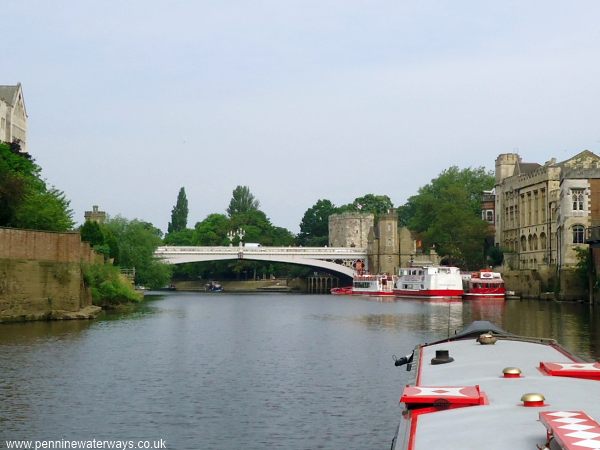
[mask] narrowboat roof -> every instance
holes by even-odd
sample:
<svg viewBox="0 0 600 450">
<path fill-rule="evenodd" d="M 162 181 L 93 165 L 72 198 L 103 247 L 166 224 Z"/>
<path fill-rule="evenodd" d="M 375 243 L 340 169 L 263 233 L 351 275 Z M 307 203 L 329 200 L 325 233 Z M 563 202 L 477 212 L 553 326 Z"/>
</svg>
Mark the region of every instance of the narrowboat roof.
<svg viewBox="0 0 600 450">
<path fill-rule="evenodd" d="M 521 338 L 507 333 L 487 322 L 480 322 L 447 340 L 420 346 L 415 349 L 412 371 L 415 378 L 413 385 L 417 391 L 407 389 L 403 392 L 418 392 L 416 396 L 406 395 L 404 406 L 414 401 L 403 413 L 392 449 L 417 450 L 444 449 L 484 449 L 536 450 L 536 445 L 546 445 L 546 428 L 539 422 L 539 413 L 546 411 L 583 411 L 592 418 L 600 419 L 600 375 L 595 379 L 551 375 L 540 367 L 541 363 L 565 363 L 575 367 L 583 367 L 582 360 L 570 354 L 551 340 Z M 451 406 L 443 399 L 445 391 L 465 392 L 454 388 L 475 387 L 481 392 L 481 404 L 458 407 Z M 525 406 L 522 397 L 528 393 L 539 393 L 545 397 L 542 406 Z M 600 434 L 584 433 L 586 444 L 576 448 L 600 448 Z M 498 340 L 492 345 L 481 345 L 476 337 L 488 331 Z M 417 398 L 427 392 L 437 399 L 425 410 Z M 521 369 L 521 376 L 514 378 L 504 378 L 503 371 L 507 366 Z M 453 362 L 432 364 L 445 350 Z"/>
</svg>

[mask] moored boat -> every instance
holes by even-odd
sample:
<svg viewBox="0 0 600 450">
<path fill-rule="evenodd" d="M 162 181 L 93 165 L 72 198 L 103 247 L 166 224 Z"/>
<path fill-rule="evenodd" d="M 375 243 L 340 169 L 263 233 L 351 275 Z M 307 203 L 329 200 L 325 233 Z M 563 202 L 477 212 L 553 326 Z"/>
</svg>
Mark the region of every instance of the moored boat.
<svg viewBox="0 0 600 450">
<path fill-rule="evenodd" d="M 467 299 L 478 298 L 505 298 L 506 292 L 504 281 L 500 273 L 485 269 L 472 273 L 468 280 L 466 282 L 467 286 L 463 295 L 463 298 Z"/>
<path fill-rule="evenodd" d="M 432 265 L 430 266 L 418 266 L 399 269 L 399 274 L 395 284 L 394 292 L 395 296 L 404 297 L 429 298 L 461 298 L 464 293 L 460 271 L 457 267 L 439 266 Z"/>
<path fill-rule="evenodd" d="M 382 296 L 394 296 L 394 284 L 396 277 L 385 274 L 377 274 L 373 275 L 367 274 L 358 274 L 353 277 L 353 282 L 352 286 L 341 287 L 331 289 L 331 294 L 336 295 L 359 295 Z"/>
<path fill-rule="evenodd" d="M 209 281 L 205 286 L 205 291 L 210 292 L 222 292 L 223 290 L 223 286 L 219 283 L 215 281 Z"/>
<path fill-rule="evenodd" d="M 600 418 L 600 363 L 586 362 L 573 355 L 550 339 L 526 338 L 512 335 L 487 322 L 473 322 L 461 333 L 437 342 L 417 346 L 411 354 L 395 361 L 397 366 L 407 364 L 414 381 L 405 387 L 400 400 L 404 408 L 396 436 L 392 444 L 392 450 L 467 449 L 482 449 L 486 448 L 518 450 L 553 449 L 600 449 L 600 426 L 593 418 Z"/>
</svg>

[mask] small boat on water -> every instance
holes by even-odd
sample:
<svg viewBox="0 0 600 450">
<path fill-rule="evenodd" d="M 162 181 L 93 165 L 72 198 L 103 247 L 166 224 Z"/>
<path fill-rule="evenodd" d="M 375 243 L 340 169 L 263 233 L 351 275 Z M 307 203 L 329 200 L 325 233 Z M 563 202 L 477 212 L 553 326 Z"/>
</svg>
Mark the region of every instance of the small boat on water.
<svg viewBox="0 0 600 450">
<path fill-rule="evenodd" d="M 368 274 L 358 274 L 353 277 L 353 282 L 352 286 L 341 287 L 331 289 L 331 294 L 336 295 L 359 295 L 382 296 L 394 296 L 394 285 L 396 277 L 391 275 L 383 274 L 372 275 Z"/>
<path fill-rule="evenodd" d="M 457 267 L 439 266 L 432 265 L 428 266 L 417 266 L 399 269 L 399 274 L 393 291 L 396 296 L 414 298 L 461 298 L 464 292 L 460 271 Z"/>
<path fill-rule="evenodd" d="M 223 288 L 221 284 L 215 281 L 209 281 L 205 286 L 205 291 L 210 292 L 222 292 Z"/>
<path fill-rule="evenodd" d="M 395 366 L 406 366 L 414 380 L 404 388 L 400 401 L 404 408 L 398 429 L 391 446 L 392 450 L 469 449 L 541 450 L 573 450 L 600 449 L 600 378 L 600 363 L 587 362 L 573 355 L 550 339 L 519 337 L 506 332 L 488 321 L 479 321 L 472 324 L 459 333 L 438 342 L 418 345 L 411 354 L 396 360 Z"/>
<path fill-rule="evenodd" d="M 468 299 L 477 298 L 505 298 L 506 292 L 504 281 L 500 273 L 491 271 L 492 270 L 484 269 L 477 272 L 472 273 L 466 282 L 466 288 L 462 298 Z"/>
</svg>

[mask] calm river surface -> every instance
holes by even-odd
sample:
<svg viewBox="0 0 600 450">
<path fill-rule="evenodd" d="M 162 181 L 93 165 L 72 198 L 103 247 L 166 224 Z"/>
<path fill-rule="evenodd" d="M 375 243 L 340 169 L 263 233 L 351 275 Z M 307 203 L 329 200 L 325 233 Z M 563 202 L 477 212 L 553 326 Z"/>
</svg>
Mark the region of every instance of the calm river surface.
<svg viewBox="0 0 600 450">
<path fill-rule="evenodd" d="M 591 311 L 587 305 L 515 300 L 489 303 L 435 303 L 407 300 L 384 302 L 366 298 L 284 294 L 250 295 L 173 293 L 152 297 L 134 313 L 111 314 L 94 321 L 11 324 L 0 325 L 0 449 L 6 439 L 49 440 L 165 440 L 169 449 L 388 449 L 401 414 L 398 401 L 403 385 L 410 381 L 404 368 L 394 368 L 392 356 L 408 354 L 417 343 L 441 338 L 473 320 L 488 319 L 518 334 L 553 337 L 582 357 L 600 359 L 600 308 Z"/>
</svg>

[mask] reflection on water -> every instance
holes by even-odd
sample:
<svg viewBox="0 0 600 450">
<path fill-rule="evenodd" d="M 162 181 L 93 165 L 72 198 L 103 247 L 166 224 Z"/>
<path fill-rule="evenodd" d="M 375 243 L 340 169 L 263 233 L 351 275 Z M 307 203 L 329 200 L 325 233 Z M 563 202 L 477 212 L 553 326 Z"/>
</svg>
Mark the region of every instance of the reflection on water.
<svg viewBox="0 0 600 450">
<path fill-rule="evenodd" d="M 524 336 L 552 338 L 574 353 L 586 359 L 600 360 L 600 309 L 583 303 L 560 303 L 549 301 L 525 300 L 471 300 L 465 303 L 463 322 L 467 324 L 474 320 L 488 320 L 493 322 L 512 333 Z"/>
<path fill-rule="evenodd" d="M 599 311 L 582 304 L 557 304 L 552 302 L 476 300 L 459 302 L 292 295 L 215 295 L 168 293 L 131 311 L 112 312 L 95 321 L 42 322 L 0 325 L 0 442 L 4 439 L 166 439 L 169 449 L 305 449 L 309 448 L 350 449 L 388 448 L 400 417 L 398 400 L 402 386 L 410 381 L 406 371 L 393 367 L 392 354 L 406 355 L 419 343 L 442 339 L 474 320 L 489 320 L 515 334 L 554 338 L 582 357 L 600 359 Z"/>
</svg>

